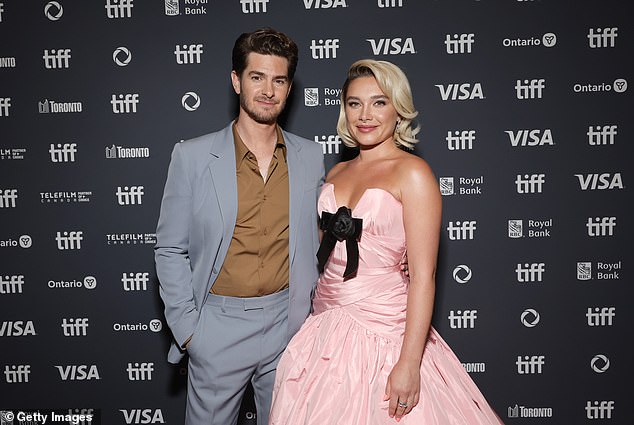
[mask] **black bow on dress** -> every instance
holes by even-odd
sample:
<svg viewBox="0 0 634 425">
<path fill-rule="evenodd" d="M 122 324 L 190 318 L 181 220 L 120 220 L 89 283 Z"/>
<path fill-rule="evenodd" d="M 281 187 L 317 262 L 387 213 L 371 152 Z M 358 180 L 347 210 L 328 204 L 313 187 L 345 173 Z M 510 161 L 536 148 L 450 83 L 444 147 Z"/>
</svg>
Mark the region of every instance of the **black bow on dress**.
<svg viewBox="0 0 634 425">
<path fill-rule="evenodd" d="M 318 265 L 321 274 L 327 261 L 337 241 L 346 241 L 347 259 L 346 267 L 343 277 L 348 278 L 355 274 L 358 268 L 359 255 L 358 246 L 358 240 L 361 234 L 362 228 L 362 219 L 352 217 L 350 209 L 342 205 L 334 215 L 323 210 L 320 222 L 320 229 L 324 231 L 323 237 L 317 253 Z"/>
</svg>

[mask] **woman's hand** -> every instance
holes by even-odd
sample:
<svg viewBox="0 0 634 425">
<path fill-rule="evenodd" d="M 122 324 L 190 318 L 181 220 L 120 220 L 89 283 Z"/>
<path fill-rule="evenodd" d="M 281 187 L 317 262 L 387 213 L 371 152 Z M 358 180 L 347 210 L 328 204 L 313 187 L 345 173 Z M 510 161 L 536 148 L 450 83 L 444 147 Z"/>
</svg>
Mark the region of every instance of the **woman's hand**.
<svg viewBox="0 0 634 425">
<path fill-rule="evenodd" d="M 389 404 L 388 413 L 390 417 L 394 417 L 398 422 L 405 415 L 409 413 L 419 402 L 420 390 L 420 365 L 415 362 L 407 363 L 399 360 L 388 377 L 386 387 L 384 400 L 389 400 Z"/>
</svg>

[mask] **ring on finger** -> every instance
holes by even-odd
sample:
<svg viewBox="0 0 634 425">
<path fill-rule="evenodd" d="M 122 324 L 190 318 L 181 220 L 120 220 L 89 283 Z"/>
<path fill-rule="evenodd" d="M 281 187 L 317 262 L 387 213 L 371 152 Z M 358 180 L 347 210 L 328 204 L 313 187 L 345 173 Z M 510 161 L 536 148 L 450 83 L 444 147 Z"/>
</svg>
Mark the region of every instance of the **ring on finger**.
<svg viewBox="0 0 634 425">
<path fill-rule="evenodd" d="M 398 401 L 400 402 L 398 402 L 398 407 L 405 408 L 407 408 L 408 404 L 403 402 Z"/>
</svg>

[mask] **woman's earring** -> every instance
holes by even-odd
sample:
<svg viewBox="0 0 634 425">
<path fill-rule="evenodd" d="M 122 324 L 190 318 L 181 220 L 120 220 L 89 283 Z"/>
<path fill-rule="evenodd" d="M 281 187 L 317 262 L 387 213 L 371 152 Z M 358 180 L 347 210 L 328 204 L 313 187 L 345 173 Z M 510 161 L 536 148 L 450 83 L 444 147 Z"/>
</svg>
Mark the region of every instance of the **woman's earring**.
<svg viewBox="0 0 634 425">
<path fill-rule="evenodd" d="M 401 120 L 397 120 L 397 123 L 395 129 L 395 133 L 399 133 L 400 129 Z"/>
</svg>

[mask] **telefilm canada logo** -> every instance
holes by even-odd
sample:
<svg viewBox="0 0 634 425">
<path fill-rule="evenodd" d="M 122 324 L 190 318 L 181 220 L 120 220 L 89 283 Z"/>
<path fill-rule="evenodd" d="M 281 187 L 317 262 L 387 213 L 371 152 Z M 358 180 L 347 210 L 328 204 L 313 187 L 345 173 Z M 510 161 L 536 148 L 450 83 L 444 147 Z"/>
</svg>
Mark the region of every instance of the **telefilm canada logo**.
<svg viewBox="0 0 634 425">
<path fill-rule="evenodd" d="M 52 192 L 40 192 L 40 204 L 78 204 L 89 203 L 91 199 L 92 195 L 92 191 L 56 191 Z"/>
<path fill-rule="evenodd" d="M 341 103 L 341 88 L 331 88 L 325 87 L 321 90 L 317 87 L 310 88 L 304 88 L 304 105 L 308 107 L 323 106 L 339 106 Z"/>
<path fill-rule="evenodd" d="M 105 235 L 106 237 L 106 244 L 110 246 L 139 245 L 146 245 L 150 244 L 152 245 L 156 244 L 156 233 L 110 233 Z"/>
</svg>

